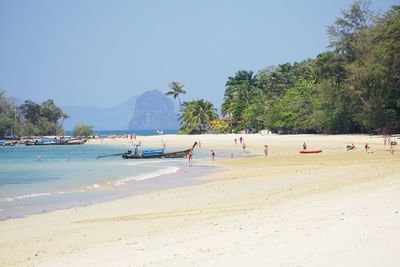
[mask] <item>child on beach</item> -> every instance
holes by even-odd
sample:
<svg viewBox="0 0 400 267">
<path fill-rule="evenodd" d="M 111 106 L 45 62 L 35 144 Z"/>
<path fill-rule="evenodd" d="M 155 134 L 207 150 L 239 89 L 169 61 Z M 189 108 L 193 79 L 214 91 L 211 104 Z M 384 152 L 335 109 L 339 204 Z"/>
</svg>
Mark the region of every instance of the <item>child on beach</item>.
<svg viewBox="0 0 400 267">
<path fill-rule="evenodd" d="M 303 150 L 306 150 L 307 148 L 307 146 L 305 142 L 303 144 Z"/>
</svg>

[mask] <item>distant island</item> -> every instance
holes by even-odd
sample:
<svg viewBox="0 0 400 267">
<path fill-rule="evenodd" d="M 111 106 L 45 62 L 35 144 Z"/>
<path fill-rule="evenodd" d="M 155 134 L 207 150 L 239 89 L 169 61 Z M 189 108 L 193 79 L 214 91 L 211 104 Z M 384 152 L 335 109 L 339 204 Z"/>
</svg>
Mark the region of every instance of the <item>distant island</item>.
<svg viewBox="0 0 400 267">
<path fill-rule="evenodd" d="M 83 123 L 93 125 L 95 129 L 102 130 L 175 130 L 179 129 L 179 124 L 177 120 L 177 115 L 173 101 L 157 90 L 145 92 L 138 96 L 132 96 L 125 101 L 119 104 L 109 108 L 101 108 L 93 106 L 67 106 L 63 107 L 63 111 L 69 115 L 69 118 L 65 120 L 63 125 L 66 130 L 71 130 L 75 125 Z"/>
<path fill-rule="evenodd" d="M 158 90 L 152 90 L 144 93 L 137 97 L 134 113 L 129 125 L 129 130 L 172 130 L 179 129 L 179 124 L 175 110 L 174 102 Z"/>
</svg>

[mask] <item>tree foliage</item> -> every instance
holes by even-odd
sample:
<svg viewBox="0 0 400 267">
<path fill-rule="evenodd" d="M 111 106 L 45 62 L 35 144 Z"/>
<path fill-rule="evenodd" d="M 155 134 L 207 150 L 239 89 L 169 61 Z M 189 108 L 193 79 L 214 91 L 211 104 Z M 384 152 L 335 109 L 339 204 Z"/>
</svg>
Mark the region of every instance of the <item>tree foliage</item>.
<svg viewBox="0 0 400 267">
<path fill-rule="evenodd" d="M 207 131 L 209 126 L 209 122 L 218 119 L 218 114 L 217 116 L 216 110 L 211 102 L 201 99 L 199 100 L 195 100 L 188 102 L 184 102 L 181 108 L 179 119 L 181 124 L 181 131 L 192 133 L 202 133 Z"/>
<path fill-rule="evenodd" d="M 94 126 L 90 125 L 82 124 L 77 124 L 73 129 L 73 136 L 83 136 L 85 137 L 90 136 L 94 134 L 93 130 Z"/>
<path fill-rule="evenodd" d="M 170 91 L 168 91 L 164 94 L 167 95 L 172 95 L 174 99 L 178 98 L 179 104 L 180 107 L 182 105 L 181 102 L 179 95 L 184 94 L 186 94 L 186 91 L 183 89 L 184 85 L 183 83 L 177 82 L 171 82 L 170 84 L 169 82 Z"/>
<path fill-rule="evenodd" d="M 5 96 L 4 92 L 0 91 L 0 136 L 13 135 L 31 136 L 34 135 L 52 135 L 63 134 L 62 123 L 64 119 L 68 118 L 68 115 L 63 112 L 60 108 L 55 105 L 54 101 L 50 99 L 42 103 L 41 105 L 27 99 L 22 105 L 16 105 Z"/>
<path fill-rule="evenodd" d="M 222 112 L 223 116 L 229 114 L 236 120 L 244 120 L 244 126 L 259 128 L 266 127 L 273 130 L 299 133 L 303 132 L 328 133 L 375 132 L 379 131 L 390 132 L 400 131 L 400 6 L 393 6 L 385 15 L 378 17 L 369 10 L 369 1 L 355 1 L 348 10 L 343 10 L 341 16 L 327 30 L 332 50 L 322 53 L 314 59 L 308 59 L 294 64 L 288 63 L 268 67 L 262 70 L 256 75 L 249 71 L 240 71 L 227 80 Z"/>
</svg>

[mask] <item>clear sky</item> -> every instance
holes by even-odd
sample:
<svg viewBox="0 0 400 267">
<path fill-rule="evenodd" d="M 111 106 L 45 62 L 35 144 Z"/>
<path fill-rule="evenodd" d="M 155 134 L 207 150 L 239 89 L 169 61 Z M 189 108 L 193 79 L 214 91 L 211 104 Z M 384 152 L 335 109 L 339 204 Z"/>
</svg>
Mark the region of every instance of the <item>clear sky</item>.
<svg viewBox="0 0 400 267">
<path fill-rule="evenodd" d="M 245 1 L 227 0 L 150 0 L 146 1 L 126 0 L 109 1 L 99 0 L 0 0 L 0 89 L 5 90 L 7 95 L 40 102 L 52 97 L 58 105 L 94 105 L 100 107 L 107 107 L 115 105 L 134 95 L 153 89 L 167 91 L 169 81 L 183 82 L 188 93 L 183 100 L 202 98 L 212 101 L 219 110 L 223 97 L 226 79 L 239 70 L 251 70 L 255 72 L 267 66 L 313 58 L 325 50 L 328 43 L 325 26 L 331 25 L 340 14 L 340 10 L 350 7 L 352 0 L 249 0 Z M 372 0 L 372 10 L 385 12 L 392 5 L 399 4 L 399 0 Z"/>
</svg>

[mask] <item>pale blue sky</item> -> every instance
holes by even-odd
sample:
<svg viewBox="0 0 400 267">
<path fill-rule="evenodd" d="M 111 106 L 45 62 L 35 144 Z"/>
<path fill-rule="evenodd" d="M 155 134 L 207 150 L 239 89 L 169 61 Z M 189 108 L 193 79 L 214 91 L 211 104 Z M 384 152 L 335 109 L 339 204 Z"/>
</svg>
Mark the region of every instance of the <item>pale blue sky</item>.
<svg viewBox="0 0 400 267">
<path fill-rule="evenodd" d="M 259 0 L 237 1 L 233 0 L 171 1 L 151 0 L 147 1 L 53 0 L 0 0 L 0 89 L 6 90 L 7 95 L 40 102 L 52 97 L 58 105 L 93 105 L 101 107 L 112 106 L 144 91 L 156 89 L 166 91 L 171 80 L 183 82 L 188 93 L 184 100 L 203 98 L 213 101 L 219 110 L 222 101 L 227 77 L 242 69 L 256 71 L 271 65 L 313 58 L 325 50 L 328 43 L 325 26 L 331 25 L 340 14 L 340 10 L 350 7 L 352 0 L 325 0 L 281 1 Z M 387 11 L 390 6 L 400 2 L 392 0 L 373 0 L 371 8 L 376 11 Z"/>
</svg>

